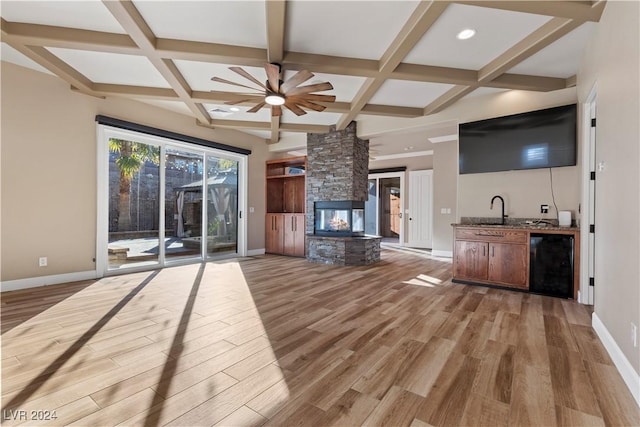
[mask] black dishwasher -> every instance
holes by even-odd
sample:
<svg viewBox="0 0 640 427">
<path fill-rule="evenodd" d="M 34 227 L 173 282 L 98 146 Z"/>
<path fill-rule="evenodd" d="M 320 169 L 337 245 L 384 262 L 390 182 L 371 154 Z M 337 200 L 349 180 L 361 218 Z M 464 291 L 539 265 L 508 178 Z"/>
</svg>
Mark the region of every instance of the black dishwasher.
<svg viewBox="0 0 640 427">
<path fill-rule="evenodd" d="M 530 265 L 529 290 L 534 293 L 565 298 L 573 298 L 574 268 L 574 236 L 570 235 L 556 234 L 530 233 Z"/>
</svg>

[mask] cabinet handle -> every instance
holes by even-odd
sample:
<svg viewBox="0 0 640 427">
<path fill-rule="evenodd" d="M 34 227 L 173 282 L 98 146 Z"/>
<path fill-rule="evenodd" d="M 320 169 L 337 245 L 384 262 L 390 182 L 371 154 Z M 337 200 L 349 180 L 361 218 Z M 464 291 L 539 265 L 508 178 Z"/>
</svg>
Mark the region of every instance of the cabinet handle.
<svg viewBox="0 0 640 427">
<path fill-rule="evenodd" d="M 481 233 L 475 232 L 477 233 L 473 233 L 477 236 L 486 237 L 503 237 L 506 235 L 502 234 L 489 234 Z"/>
<path fill-rule="evenodd" d="M 294 218 L 292 215 L 291 220 L 291 230 L 293 233 L 294 229 Z"/>
<path fill-rule="evenodd" d="M 490 256 L 494 257 L 495 255 L 495 246 L 492 246 L 492 255 Z"/>
<path fill-rule="evenodd" d="M 483 257 L 486 256 L 486 246 L 483 246 Z"/>
</svg>

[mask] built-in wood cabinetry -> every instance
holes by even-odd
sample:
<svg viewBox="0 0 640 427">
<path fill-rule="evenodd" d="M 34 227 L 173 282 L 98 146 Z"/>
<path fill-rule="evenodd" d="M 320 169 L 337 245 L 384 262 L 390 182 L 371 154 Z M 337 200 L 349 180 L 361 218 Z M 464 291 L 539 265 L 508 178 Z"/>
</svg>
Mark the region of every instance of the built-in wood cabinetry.
<svg viewBox="0 0 640 427">
<path fill-rule="evenodd" d="M 579 231 L 575 229 L 560 229 L 556 228 L 542 229 L 523 229 L 503 227 L 491 227 L 467 226 L 455 225 L 454 230 L 455 235 L 453 265 L 453 282 L 485 284 L 524 290 L 529 290 L 530 255 L 529 246 L 531 233 L 570 234 L 574 236 L 575 240 L 573 251 L 574 267 L 574 298 L 576 298 L 579 285 Z"/>
<path fill-rule="evenodd" d="M 527 289 L 528 284 L 527 275 L 527 256 L 528 248 L 526 231 L 476 229 L 456 229 L 456 236 L 454 258 L 454 279 L 459 279 L 478 282 L 498 284 L 503 286 Z"/>
<path fill-rule="evenodd" d="M 305 253 L 305 206 L 306 200 L 305 191 L 306 156 L 266 161 L 266 206 L 267 204 L 265 247 L 267 253 L 304 257 Z"/>
</svg>

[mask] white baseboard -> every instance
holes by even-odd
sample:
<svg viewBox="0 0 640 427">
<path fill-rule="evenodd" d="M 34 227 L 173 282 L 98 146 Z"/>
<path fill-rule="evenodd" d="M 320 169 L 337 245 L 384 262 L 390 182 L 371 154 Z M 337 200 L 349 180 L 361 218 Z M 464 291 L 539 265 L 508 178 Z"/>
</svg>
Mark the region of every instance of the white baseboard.
<svg viewBox="0 0 640 427">
<path fill-rule="evenodd" d="M 263 249 L 259 249 L 247 250 L 247 256 L 253 256 L 264 255 L 265 253 L 265 248 L 261 248 Z"/>
<path fill-rule="evenodd" d="M 454 252 L 450 251 L 432 250 L 432 255 L 438 257 L 442 257 L 451 258 L 453 257 L 453 253 Z"/>
<path fill-rule="evenodd" d="M 0 291 L 2 292 L 18 290 L 63 283 L 96 279 L 97 275 L 96 271 L 84 271 L 82 272 L 78 272 L 45 276 L 44 276 L 6 281 L 0 282 Z"/>
<path fill-rule="evenodd" d="M 595 312 L 592 316 L 592 326 L 596 333 L 600 339 L 634 398 L 640 408 L 640 375 L 636 372 L 605 326 Z"/>
</svg>

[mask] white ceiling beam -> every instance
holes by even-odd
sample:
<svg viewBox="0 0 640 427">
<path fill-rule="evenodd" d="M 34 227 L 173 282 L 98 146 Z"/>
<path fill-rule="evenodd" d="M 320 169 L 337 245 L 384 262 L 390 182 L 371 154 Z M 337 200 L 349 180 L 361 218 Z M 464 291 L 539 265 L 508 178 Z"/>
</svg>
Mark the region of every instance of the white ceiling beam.
<svg viewBox="0 0 640 427">
<path fill-rule="evenodd" d="M 268 62 L 280 64 L 283 60 L 284 54 L 285 21 L 286 13 L 286 4 L 284 0 L 267 0 L 265 4 L 267 51 Z M 279 140 L 280 116 L 271 115 L 271 134 L 270 143 L 275 145 Z M 282 77 L 282 69 L 280 69 L 280 77 Z"/>
<path fill-rule="evenodd" d="M 531 1 L 519 0 L 515 1 L 465 0 L 450 0 L 456 3 L 475 6 L 541 15 L 573 19 L 583 21 L 591 21 L 595 22 L 599 21 L 603 7 L 588 1 Z"/>
<path fill-rule="evenodd" d="M 201 104 L 194 102 L 191 98 L 191 90 L 188 84 L 175 65 L 171 60 L 162 58 L 156 51 L 155 45 L 156 39 L 151 29 L 130 0 L 110 1 L 112 0 L 103 0 L 103 3 L 139 47 L 141 51 L 155 67 L 187 106 L 198 120 L 206 123 L 211 120 L 209 114 Z"/>
<path fill-rule="evenodd" d="M 284 55 L 285 20 L 286 14 L 286 2 L 283 0 L 265 0 L 266 15 L 267 57 L 269 63 L 278 63 L 282 62 Z"/>
<path fill-rule="evenodd" d="M 404 58 L 445 10 L 448 6 L 448 2 L 430 1 L 422 1 L 418 5 L 396 37 L 384 53 L 378 64 L 379 74 L 374 78 L 368 78 L 361 87 L 351 104 L 351 110 L 340 118 L 336 125 L 336 129 L 341 130 L 347 127 L 356 117 L 382 85 L 390 73 L 394 71 Z"/>
<path fill-rule="evenodd" d="M 15 40 L 22 44 L 29 46 L 41 46 L 81 50 L 128 54 L 140 54 L 140 49 L 128 35 L 53 26 L 2 21 L 3 29 Z"/>
</svg>

